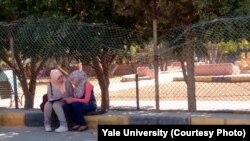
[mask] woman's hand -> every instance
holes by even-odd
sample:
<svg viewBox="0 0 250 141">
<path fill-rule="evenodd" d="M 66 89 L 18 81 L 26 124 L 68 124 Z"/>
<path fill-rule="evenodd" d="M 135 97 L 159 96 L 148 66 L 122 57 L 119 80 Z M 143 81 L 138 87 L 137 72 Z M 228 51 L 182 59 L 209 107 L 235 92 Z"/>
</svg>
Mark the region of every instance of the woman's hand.
<svg viewBox="0 0 250 141">
<path fill-rule="evenodd" d="M 68 104 L 69 104 L 73 103 L 73 99 L 69 97 L 70 98 L 64 98 L 64 101 Z"/>
<path fill-rule="evenodd" d="M 64 98 L 60 100 L 60 102 L 65 103 L 65 102 Z"/>
</svg>

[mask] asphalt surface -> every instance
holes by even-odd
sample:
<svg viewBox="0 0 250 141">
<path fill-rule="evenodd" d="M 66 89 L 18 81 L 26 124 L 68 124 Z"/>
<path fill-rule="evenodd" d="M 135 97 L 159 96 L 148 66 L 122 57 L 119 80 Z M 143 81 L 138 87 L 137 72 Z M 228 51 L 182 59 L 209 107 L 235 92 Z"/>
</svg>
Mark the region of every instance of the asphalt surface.
<svg viewBox="0 0 250 141">
<path fill-rule="evenodd" d="M 97 141 L 97 130 L 95 129 L 90 129 L 86 131 L 82 132 L 76 132 L 70 131 L 62 133 L 50 132 L 45 132 L 43 127 L 0 127 L 0 141 Z"/>
</svg>

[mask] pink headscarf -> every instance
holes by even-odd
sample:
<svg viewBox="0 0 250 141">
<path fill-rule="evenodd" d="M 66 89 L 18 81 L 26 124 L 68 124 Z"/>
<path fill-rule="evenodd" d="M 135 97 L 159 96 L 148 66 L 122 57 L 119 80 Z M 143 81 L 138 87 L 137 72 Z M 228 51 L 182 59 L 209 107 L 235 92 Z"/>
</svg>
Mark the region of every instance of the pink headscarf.
<svg viewBox="0 0 250 141">
<path fill-rule="evenodd" d="M 52 88 L 55 90 L 59 91 L 63 93 L 66 91 L 65 86 L 65 80 L 63 76 L 63 82 L 58 81 L 58 78 L 64 75 L 57 69 L 53 69 L 52 71 L 51 69 L 50 75 L 50 79 L 52 84 Z"/>
</svg>

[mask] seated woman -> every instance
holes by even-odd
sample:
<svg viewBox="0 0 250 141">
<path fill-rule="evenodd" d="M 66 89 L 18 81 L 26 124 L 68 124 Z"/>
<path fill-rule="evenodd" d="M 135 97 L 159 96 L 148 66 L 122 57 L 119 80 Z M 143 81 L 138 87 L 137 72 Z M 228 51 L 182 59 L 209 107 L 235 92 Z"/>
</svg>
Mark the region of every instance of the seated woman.
<svg viewBox="0 0 250 141">
<path fill-rule="evenodd" d="M 65 78 L 61 72 L 57 69 L 53 69 L 50 73 L 50 82 L 48 85 L 47 91 L 48 96 L 48 100 L 45 105 L 44 108 L 44 121 L 45 131 L 50 132 L 48 131 L 52 131 L 51 126 L 51 117 L 53 109 L 54 111 L 57 116 L 59 120 L 60 125 L 59 128 L 55 129 L 55 132 L 63 132 L 68 131 L 68 127 L 64 112 L 62 107 L 64 103 L 63 98 L 67 97 L 71 97 L 73 94 L 73 88 L 72 84 L 69 79 Z"/>
<path fill-rule="evenodd" d="M 69 119 L 73 124 L 71 130 L 75 130 L 82 131 L 89 129 L 88 128 L 86 121 L 85 122 L 84 115 L 88 112 L 95 111 L 97 108 L 96 101 L 93 90 L 93 86 L 88 80 L 88 78 L 85 72 L 84 71 L 76 70 L 71 73 L 70 76 L 71 81 L 74 86 L 74 97 L 72 98 L 64 98 L 64 101 L 67 103 L 63 105 L 63 108 L 66 114 Z"/>
</svg>

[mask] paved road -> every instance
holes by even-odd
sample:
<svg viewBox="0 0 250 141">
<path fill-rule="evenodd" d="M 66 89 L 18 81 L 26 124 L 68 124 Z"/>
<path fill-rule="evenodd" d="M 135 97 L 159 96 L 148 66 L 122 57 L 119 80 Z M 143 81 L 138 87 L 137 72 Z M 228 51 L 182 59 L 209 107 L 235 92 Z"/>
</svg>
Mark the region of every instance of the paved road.
<svg viewBox="0 0 250 141">
<path fill-rule="evenodd" d="M 0 141 L 84 141 L 97 141 L 97 131 L 93 129 L 90 129 L 84 132 L 72 132 L 72 131 L 61 133 L 49 132 L 45 132 L 43 128 L 44 127 L 0 127 Z"/>
</svg>

